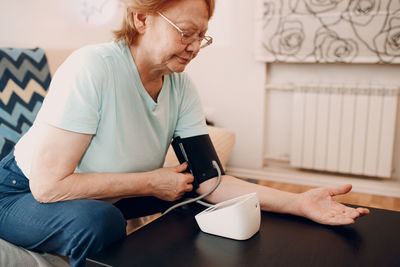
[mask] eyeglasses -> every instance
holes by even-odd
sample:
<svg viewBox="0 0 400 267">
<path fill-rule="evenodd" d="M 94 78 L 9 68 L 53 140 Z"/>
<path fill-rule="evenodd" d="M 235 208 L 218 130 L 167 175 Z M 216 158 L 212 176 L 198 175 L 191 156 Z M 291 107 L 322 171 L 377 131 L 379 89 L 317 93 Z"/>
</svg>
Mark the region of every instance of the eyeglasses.
<svg viewBox="0 0 400 267">
<path fill-rule="evenodd" d="M 157 12 L 161 17 L 165 20 L 177 30 L 180 32 L 181 36 L 181 40 L 182 44 L 187 45 L 192 43 L 196 41 L 200 41 L 200 48 L 203 48 L 208 46 L 213 43 L 213 38 L 209 36 L 204 36 L 202 37 L 196 36 L 197 33 L 190 32 L 181 30 L 178 26 L 166 17 L 161 13 Z"/>
</svg>

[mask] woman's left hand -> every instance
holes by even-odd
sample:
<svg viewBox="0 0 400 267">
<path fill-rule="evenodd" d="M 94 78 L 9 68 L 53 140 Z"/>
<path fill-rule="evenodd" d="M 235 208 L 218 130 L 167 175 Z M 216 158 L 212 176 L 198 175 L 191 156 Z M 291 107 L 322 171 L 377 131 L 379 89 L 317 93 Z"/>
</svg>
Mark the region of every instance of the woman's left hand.
<svg viewBox="0 0 400 267">
<path fill-rule="evenodd" d="M 351 189 L 353 185 L 347 184 L 334 187 L 330 187 L 318 188 L 307 191 L 299 195 L 298 202 L 300 215 L 319 223 L 330 225 L 342 225 L 354 223 L 355 219 L 363 215 L 369 214 L 369 210 L 365 208 L 351 208 L 337 202 L 333 199 L 334 196 L 348 193 Z"/>
</svg>

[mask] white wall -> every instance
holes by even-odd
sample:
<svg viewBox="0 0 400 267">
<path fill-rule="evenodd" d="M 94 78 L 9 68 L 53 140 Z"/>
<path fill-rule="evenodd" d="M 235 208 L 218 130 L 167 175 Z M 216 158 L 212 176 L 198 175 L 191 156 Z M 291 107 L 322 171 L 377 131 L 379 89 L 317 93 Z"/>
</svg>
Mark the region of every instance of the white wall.
<svg viewBox="0 0 400 267">
<path fill-rule="evenodd" d="M 187 70 L 198 87 L 206 111 L 211 110 L 210 118 L 219 126 L 233 130 L 236 134 L 236 142 L 232 156 L 228 164 L 238 167 L 259 168 L 263 166 L 263 155 L 264 105 L 265 63 L 255 61 L 254 48 L 255 43 L 254 18 L 255 1 L 244 1 L 218 0 L 214 17 L 211 19 L 209 34 L 215 38 L 215 44 L 201 52 L 195 62 L 191 63 Z"/>
<path fill-rule="evenodd" d="M 102 15 L 94 9 L 96 6 L 90 7 L 84 4 L 91 1 L 79 0 L 16 0 L 1 0 L 0 5 L 0 46 L 17 47 L 35 47 L 39 46 L 45 49 L 75 49 L 87 44 L 110 41 L 112 37 L 111 31 L 118 28 L 122 20 L 122 6 L 116 1 L 108 1 L 103 7 Z M 89 11 L 92 15 L 86 16 Z M 97 8 L 101 8 L 101 4 Z"/>
</svg>

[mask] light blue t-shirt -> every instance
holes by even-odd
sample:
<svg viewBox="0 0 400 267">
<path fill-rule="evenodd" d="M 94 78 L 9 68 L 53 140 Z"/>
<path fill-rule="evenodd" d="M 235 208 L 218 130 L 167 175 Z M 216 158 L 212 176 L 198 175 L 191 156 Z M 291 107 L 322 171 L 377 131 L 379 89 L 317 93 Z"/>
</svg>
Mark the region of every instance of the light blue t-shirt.
<svg viewBox="0 0 400 267">
<path fill-rule="evenodd" d="M 52 80 L 49 91 L 33 126 L 17 145 L 15 154 L 17 163 L 28 178 L 32 157 L 32 153 L 37 136 L 40 132 L 40 123 L 46 123 L 62 129 L 80 133 L 93 134 L 91 142 L 76 168 L 76 172 L 140 172 L 153 170 L 163 166 L 166 152 L 173 136 L 189 137 L 208 133 L 199 97 L 192 82 L 185 73 L 175 73 L 164 76 L 163 85 L 156 102 L 152 99 L 143 86 L 136 66 L 130 52 L 129 47 L 122 42 L 112 42 L 104 44 L 87 46 L 74 52 L 60 67 L 55 74 Z"/>
</svg>

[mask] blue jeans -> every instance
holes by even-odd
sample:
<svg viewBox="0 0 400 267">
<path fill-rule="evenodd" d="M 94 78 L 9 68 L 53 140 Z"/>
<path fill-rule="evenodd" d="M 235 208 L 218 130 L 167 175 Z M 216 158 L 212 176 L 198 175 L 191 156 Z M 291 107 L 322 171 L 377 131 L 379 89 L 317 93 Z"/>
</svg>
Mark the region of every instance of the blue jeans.
<svg viewBox="0 0 400 267">
<path fill-rule="evenodd" d="M 152 197 L 125 199 L 120 201 L 113 205 L 104 201 L 88 199 L 81 199 L 50 203 L 40 203 L 34 199 L 29 187 L 29 181 L 16 164 L 13 152 L 0 161 L 0 237 L 14 244 L 34 251 L 52 253 L 70 257 L 70 266 L 85 266 L 86 256 L 100 251 L 110 244 L 126 237 L 126 219 L 150 214 L 164 210 L 172 204 Z"/>
</svg>

